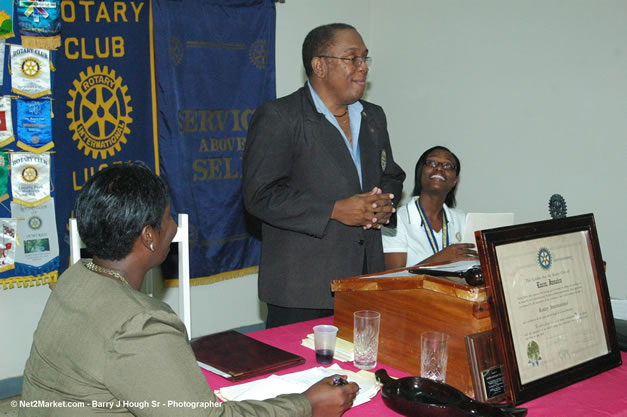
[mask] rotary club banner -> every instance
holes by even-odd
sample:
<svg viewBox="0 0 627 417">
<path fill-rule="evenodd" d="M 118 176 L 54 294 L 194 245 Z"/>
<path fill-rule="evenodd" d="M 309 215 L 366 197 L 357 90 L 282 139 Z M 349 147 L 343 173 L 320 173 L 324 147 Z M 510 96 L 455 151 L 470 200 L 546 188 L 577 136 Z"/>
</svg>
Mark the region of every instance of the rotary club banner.
<svg viewBox="0 0 627 417">
<path fill-rule="evenodd" d="M 159 117 L 158 121 L 160 165 L 162 175 L 169 185 L 174 213 L 188 213 L 190 217 L 190 272 L 197 282 L 213 282 L 256 272 L 260 251 L 260 242 L 248 233 L 241 191 L 242 168 L 241 163 L 249 120 L 258 105 L 275 97 L 274 41 L 276 16 L 273 0 L 214 0 L 210 2 L 154 0 L 153 5 Z M 202 68 L 202 76 L 197 75 Z"/>
<path fill-rule="evenodd" d="M 13 123 L 11 107 L 11 97 L 7 96 L 0 96 L 0 147 L 4 147 L 13 142 L 15 139 L 13 131 Z"/>
<path fill-rule="evenodd" d="M 51 70 L 50 51 L 45 49 L 27 48 L 21 45 L 10 45 L 10 67 L 12 91 L 21 95 L 32 98 L 38 98 L 51 94 Z"/>
<path fill-rule="evenodd" d="M 91 2 L 75 0 L 63 0 L 61 4 L 62 45 L 54 54 L 54 82 L 52 131 L 55 142 L 55 183 L 55 213 L 60 245 L 60 272 L 69 266 L 68 220 L 72 215 L 76 196 L 89 178 L 104 167 L 125 161 L 142 160 L 154 169 L 156 162 L 153 128 L 153 87 L 151 81 L 154 77 L 151 58 L 152 40 L 150 33 L 150 2 L 125 0 Z"/>
<path fill-rule="evenodd" d="M 48 273 L 58 270 L 59 264 L 59 242 L 58 244 L 55 216 L 54 200 L 50 200 L 37 206 L 29 207 L 11 202 L 12 217 L 17 220 L 17 233 L 20 241 L 15 251 L 16 275 L 41 277 Z"/>
<path fill-rule="evenodd" d="M 0 272 L 10 270 L 15 268 L 16 238 L 16 230 L 17 228 L 15 219 L 8 219 L 4 218 L 0 220 Z"/>
<path fill-rule="evenodd" d="M 60 0 L 44 1 L 34 1 L 18 0 L 16 12 L 23 46 L 30 48 L 36 48 L 55 49 L 59 47 L 61 42 L 60 37 L 61 26 L 60 15 Z"/>
<path fill-rule="evenodd" d="M 36 154 L 17 152 L 11 154 L 11 186 L 13 197 L 13 202 L 21 204 L 28 207 L 33 207 L 41 204 L 51 199 L 50 178 L 50 154 Z"/>
<path fill-rule="evenodd" d="M 14 36 L 13 27 L 13 19 L 12 21 L 13 13 L 13 0 L 0 0 L 0 39 L 10 38 Z"/>
<path fill-rule="evenodd" d="M 17 133 L 18 141 L 17 146 L 22 149 L 34 153 L 41 153 L 49 150 L 55 146 L 52 140 L 51 99 L 47 99 L 35 99 L 31 100 L 21 99 L 17 99 Z"/>
</svg>

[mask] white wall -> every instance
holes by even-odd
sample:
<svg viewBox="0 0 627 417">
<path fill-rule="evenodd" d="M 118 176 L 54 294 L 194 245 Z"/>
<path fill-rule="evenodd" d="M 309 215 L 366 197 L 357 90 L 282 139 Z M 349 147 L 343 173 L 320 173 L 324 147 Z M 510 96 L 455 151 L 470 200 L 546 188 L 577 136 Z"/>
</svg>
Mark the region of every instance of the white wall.
<svg viewBox="0 0 627 417">
<path fill-rule="evenodd" d="M 366 98 L 385 107 L 395 157 L 408 174 L 406 194 L 413 188 L 413 167 L 421 152 L 436 143 L 448 146 L 460 157 L 463 167 L 458 196 L 460 207 L 467 211 L 515 211 L 519 223 L 549 218 L 547 207 L 549 195 L 560 192 L 567 201 L 569 215 L 594 212 L 612 297 L 627 298 L 627 282 L 622 276 L 627 267 L 622 244 L 627 232 L 627 221 L 622 211 L 627 205 L 624 159 L 627 154 L 627 36 L 627 2 L 620 0 L 519 0 L 504 2 L 500 0 L 289 0 L 277 6 L 277 96 L 285 95 L 302 86 L 304 81 L 300 52 L 303 38 L 316 25 L 337 21 L 353 24 L 359 29 L 374 59 Z M 256 296 L 256 275 L 193 289 L 193 335 L 261 322 L 263 312 Z M 0 291 L 0 380 L 20 375 L 29 351 L 33 332 L 50 290 L 45 287 Z M 176 290 L 168 290 L 164 297 L 176 306 Z"/>
<path fill-rule="evenodd" d="M 28 288 L 16 288 L 8 290 L 0 290 L 0 380 L 22 375 L 25 363 L 30 351 L 33 333 L 41 315 L 50 291 L 47 284 L 38 287 Z"/>
</svg>

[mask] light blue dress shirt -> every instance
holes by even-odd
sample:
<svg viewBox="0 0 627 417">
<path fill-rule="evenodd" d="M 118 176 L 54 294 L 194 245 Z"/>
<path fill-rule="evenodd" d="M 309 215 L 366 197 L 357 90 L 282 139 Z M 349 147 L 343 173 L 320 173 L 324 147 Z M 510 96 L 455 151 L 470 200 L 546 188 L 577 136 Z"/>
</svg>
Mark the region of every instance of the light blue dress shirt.
<svg viewBox="0 0 627 417">
<path fill-rule="evenodd" d="M 361 122 L 361 114 L 363 107 L 359 100 L 352 104 L 348 105 L 348 109 L 350 121 L 350 126 L 352 138 L 352 146 L 336 119 L 329 109 L 326 106 L 309 82 L 307 80 L 307 84 L 309 88 L 316 108 L 319 113 L 323 114 L 330 123 L 335 126 L 342 136 L 353 161 L 359 177 L 360 184 L 363 188 L 362 178 L 362 174 L 360 154 L 359 137 Z"/>
</svg>

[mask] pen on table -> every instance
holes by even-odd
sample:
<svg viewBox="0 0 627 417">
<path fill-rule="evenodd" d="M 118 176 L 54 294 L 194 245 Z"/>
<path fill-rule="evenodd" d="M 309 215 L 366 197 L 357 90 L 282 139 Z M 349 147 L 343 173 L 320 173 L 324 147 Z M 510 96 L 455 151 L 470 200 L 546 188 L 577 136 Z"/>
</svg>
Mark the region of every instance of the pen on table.
<svg viewBox="0 0 627 417">
<path fill-rule="evenodd" d="M 348 381 L 340 376 L 335 376 L 333 379 L 333 385 L 339 386 L 348 384 Z"/>
</svg>

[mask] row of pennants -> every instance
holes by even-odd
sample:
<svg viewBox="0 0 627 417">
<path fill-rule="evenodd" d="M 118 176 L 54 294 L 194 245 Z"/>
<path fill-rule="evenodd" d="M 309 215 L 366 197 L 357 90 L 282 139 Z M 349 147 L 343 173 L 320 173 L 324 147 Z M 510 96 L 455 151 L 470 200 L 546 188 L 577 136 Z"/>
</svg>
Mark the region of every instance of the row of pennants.
<svg viewBox="0 0 627 417">
<path fill-rule="evenodd" d="M 52 116 L 51 103 L 51 71 L 55 68 L 51 65 L 50 51 L 43 49 L 24 48 L 20 45 L 8 45 L 10 52 L 11 91 L 26 98 L 15 96 L 0 96 L 0 149 L 15 141 L 11 105 L 11 98 L 17 98 L 17 116 L 16 120 L 18 137 L 18 147 L 29 152 L 41 153 L 50 150 L 54 145 L 52 141 L 52 129 L 51 120 Z M 0 62 L 4 62 L 5 43 L 3 39 L 0 43 Z M 0 65 L 0 86 L 4 81 L 4 72 Z"/>
<path fill-rule="evenodd" d="M 3 205 L 9 198 L 9 186 L 12 196 L 10 204 L 11 218 L 0 218 L 0 272 L 14 269 L 16 262 L 39 267 L 52 261 L 58 257 L 58 244 L 56 234 L 56 224 L 47 220 L 55 218 L 54 203 L 51 193 L 51 161 L 49 153 L 34 154 L 27 152 L 8 152 L 0 151 L 0 200 Z"/>
<path fill-rule="evenodd" d="M 52 63 L 51 51 L 60 45 L 59 1 L 40 2 L 0 0 L 0 85 L 4 86 L 0 100 L 0 203 L 5 217 L 0 216 L 0 274 L 28 276 L 47 282 L 50 273 L 56 276 L 59 264 L 59 248 L 55 218 L 55 210 L 50 151 L 54 146 L 52 139 L 52 87 L 54 67 Z M 0 280 L 4 289 L 14 286 L 11 279 Z"/>
</svg>

